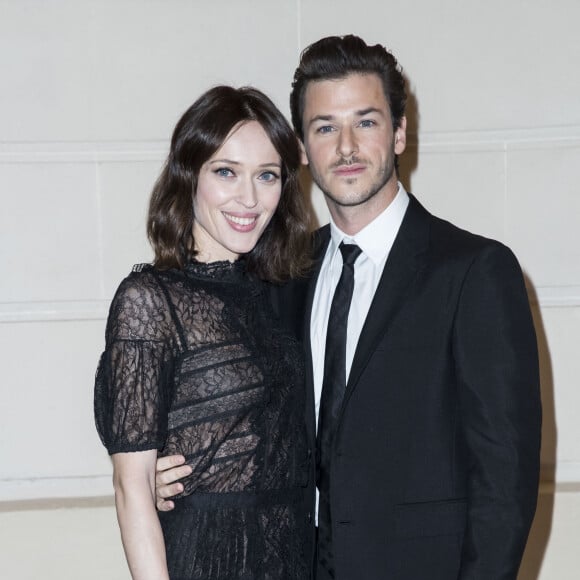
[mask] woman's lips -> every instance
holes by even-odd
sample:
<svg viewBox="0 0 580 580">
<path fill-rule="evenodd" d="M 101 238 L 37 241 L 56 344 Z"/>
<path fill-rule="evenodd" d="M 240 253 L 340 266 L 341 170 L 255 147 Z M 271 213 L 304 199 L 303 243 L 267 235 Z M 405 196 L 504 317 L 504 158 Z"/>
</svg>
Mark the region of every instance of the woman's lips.
<svg viewBox="0 0 580 580">
<path fill-rule="evenodd" d="M 251 231 L 255 228 L 259 216 L 258 214 L 238 215 L 226 212 L 222 212 L 228 223 L 234 230 L 241 232 L 246 232 Z"/>
</svg>

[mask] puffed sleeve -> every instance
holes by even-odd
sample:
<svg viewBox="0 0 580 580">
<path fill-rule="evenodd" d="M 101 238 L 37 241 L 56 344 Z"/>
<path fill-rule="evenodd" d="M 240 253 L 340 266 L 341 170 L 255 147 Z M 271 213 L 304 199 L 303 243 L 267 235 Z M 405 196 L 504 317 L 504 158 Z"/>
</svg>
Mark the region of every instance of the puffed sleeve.
<svg viewBox="0 0 580 580">
<path fill-rule="evenodd" d="M 168 305 L 152 271 L 133 272 L 122 282 L 111 304 L 107 325 L 105 350 L 101 356 L 96 376 L 94 396 L 95 421 L 100 438 L 110 454 L 162 448 L 166 439 L 169 387 L 172 372 L 171 319 Z"/>
</svg>

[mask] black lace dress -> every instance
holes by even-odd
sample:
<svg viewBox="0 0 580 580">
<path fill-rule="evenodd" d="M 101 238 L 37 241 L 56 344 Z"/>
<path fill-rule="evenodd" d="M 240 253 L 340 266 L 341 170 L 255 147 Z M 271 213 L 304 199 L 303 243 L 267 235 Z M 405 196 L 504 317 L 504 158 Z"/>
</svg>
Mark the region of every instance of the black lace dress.
<svg viewBox="0 0 580 580">
<path fill-rule="evenodd" d="M 110 453 L 158 449 L 161 455 L 183 454 L 194 473 L 183 480 L 185 491 L 176 499 L 174 511 L 160 514 L 171 579 L 236 580 L 298 580 L 310 577 L 306 553 L 308 518 L 303 507 L 308 465 L 304 412 L 303 360 L 299 343 L 278 328 L 264 285 L 246 274 L 243 261 L 206 264 L 193 262 L 184 270 L 159 271 L 149 266 L 140 266 L 121 283 L 112 303 L 106 332 L 106 348 L 98 367 L 95 390 L 95 416 L 100 437 Z"/>
</svg>

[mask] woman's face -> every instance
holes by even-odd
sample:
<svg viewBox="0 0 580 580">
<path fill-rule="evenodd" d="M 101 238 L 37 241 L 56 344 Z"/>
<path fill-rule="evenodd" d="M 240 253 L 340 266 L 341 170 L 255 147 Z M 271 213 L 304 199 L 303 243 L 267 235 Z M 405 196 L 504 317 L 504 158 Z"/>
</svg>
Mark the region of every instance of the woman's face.
<svg viewBox="0 0 580 580">
<path fill-rule="evenodd" d="M 199 174 L 197 189 L 193 198 L 194 216 L 193 232 L 198 261 L 209 262 L 224 260 L 234 261 L 241 254 L 248 253 L 253 249 L 276 210 L 281 194 L 281 159 L 261 125 L 254 120 L 235 126 L 220 148 L 202 166 Z"/>
</svg>

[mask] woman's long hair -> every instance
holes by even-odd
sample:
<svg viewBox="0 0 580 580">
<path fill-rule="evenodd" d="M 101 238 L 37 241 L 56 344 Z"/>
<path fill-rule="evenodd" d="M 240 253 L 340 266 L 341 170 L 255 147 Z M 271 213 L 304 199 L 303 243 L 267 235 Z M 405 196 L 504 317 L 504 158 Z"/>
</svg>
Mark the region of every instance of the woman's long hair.
<svg viewBox="0 0 580 580">
<path fill-rule="evenodd" d="M 299 143 L 286 119 L 266 95 L 252 87 L 235 88 L 227 86 L 217 86 L 204 93 L 183 115 L 177 124 L 172 137 L 169 156 L 152 192 L 147 223 L 147 234 L 155 253 L 154 266 L 160 269 L 183 268 L 195 254 L 195 242 L 192 234 L 194 218 L 193 197 L 196 193 L 200 168 L 222 145 L 234 127 L 243 122 L 256 121 L 262 126 L 281 159 L 282 167 L 281 175 L 282 187 L 280 202 L 271 220 L 254 248 L 246 256 L 248 269 L 264 280 L 276 282 L 303 275 L 310 264 L 310 250 L 309 217 L 299 183 L 300 153 Z"/>
</svg>

